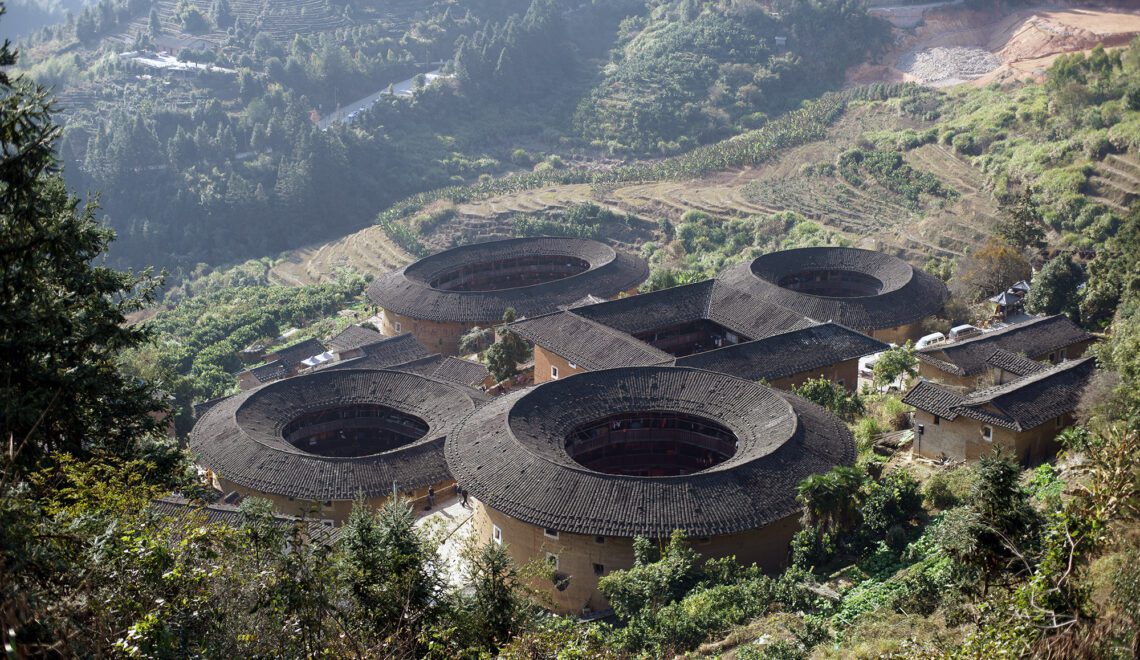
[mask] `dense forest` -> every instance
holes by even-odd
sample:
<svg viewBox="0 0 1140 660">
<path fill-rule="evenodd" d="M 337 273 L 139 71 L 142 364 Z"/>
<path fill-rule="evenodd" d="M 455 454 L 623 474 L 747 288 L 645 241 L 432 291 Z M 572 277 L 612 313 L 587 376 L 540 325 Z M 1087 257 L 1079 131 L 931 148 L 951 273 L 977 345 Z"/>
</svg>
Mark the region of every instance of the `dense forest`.
<svg viewBox="0 0 1140 660">
<path fill-rule="evenodd" d="M 297 32 L 287 38 L 246 17 L 249 12 L 224 0 L 205 7 L 181 2 L 172 16 L 156 0 L 100 0 L 67 23 L 48 27 L 28 38 L 28 75 L 60 91 L 66 129 L 60 147 L 69 186 L 102 194 L 101 213 L 118 235 L 110 256 L 122 266 L 158 265 L 185 276 L 200 262 L 214 267 L 269 255 L 366 226 L 379 210 L 412 193 L 524 168 L 558 167 L 562 161 L 615 153 L 630 156 L 676 152 L 750 128 L 841 82 L 847 64 L 876 56 L 889 40 L 889 28 L 853 3 L 833 0 L 766 7 L 756 3 L 598 2 L 563 5 L 544 0 L 461 0 L 385 10 L 362 0 L 326 6 L 330 29 Z M 323 130 L 315 121 L 344 104 L 441 65 L 446 77 L 414 88 L 409 96 L 386 95 L 351 120 Z M 174 47 L 179 60 L 213 66 L 188 78 L 152 73 L 122 51 L 157 51 L 198 32 L 214 46 Z"/>
</svg>

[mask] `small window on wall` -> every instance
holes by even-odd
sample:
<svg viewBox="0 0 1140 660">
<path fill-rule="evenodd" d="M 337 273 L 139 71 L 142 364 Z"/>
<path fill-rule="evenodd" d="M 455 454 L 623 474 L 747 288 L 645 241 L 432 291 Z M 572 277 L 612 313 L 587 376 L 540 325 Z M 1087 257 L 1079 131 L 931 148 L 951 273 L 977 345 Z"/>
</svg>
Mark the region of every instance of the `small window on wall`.
<svg viewBox="0 0 1140 660">
<path fill-rule="evenodd" d="M 556 540 L 559 538 L 559 534 L 557 530 L 546 528 L 543 533 L 545 537 L 551 539 Z"/>
<path fill-rule="evenodd" d="M 569 368 L 574 369 L 578 368 L 577 367 L 576 363 L 572 362 L 569 362 L 568 364 Z"/>
<path fill-rule="evenodd" d="M 597 576 L 603 576 L 605 573 L 605 569 L 604 565 L 595 563 L 593 566 L 594 574 Z"/>
<path fill-rule="evenodd" d="M 496 525 L 493 525 L 492 534 L 492 538 L 495 543 L 501 545 L 502 543 L 502 532 L 501 528 Z"/>
<path fill-rule="evenodd" d="M 595 536 L 595 543 L 600 544 L 604 544 L 606 540 L 606 536 Z"/>
<path fill-rule="evenodd" d="M 1064 416 L 1059 416 L 1061 417 L 1056 418 L 1056 428 L 1060 429 L 1064 427 Z"/>
<path fill-rule="evenodd" d="M 993 438 L 993 427 L 985 424 L 982 428 L 982 435 L 984 440 L 988 442 L 992 442 Z"/>
<path fill-rule="evenodd" d="M 551 366 L 551 377 L 552 379 L 556 379 L 559 377 L 558 368 L 555 366 Z"/>
<path fill-rule="evenodd" d="M 558 555 L 551 553 L 546 553 L 546 561 L 553 569 L 558 570 L 559 568 L 559 559 Z"/>
<path fill-rule="evenodd" d="M 1067 359 L 1067 349 L 1063 348 L 1059 350 L 1058 355 L 1059 361 L 1063 361 Z"/>
<path fill-rule="evenodd" d="M 933 424 L 936 425 L 940 425 L 940 419 L 941 419 L 938 415 L 934 415 L 933 418 Z"/>
<path fill-rule="evenodd" d="M 401 322 L 396 321 L 395 323 L 394 321 L 394 326 L 396 333 L 401 333 L 402 331 L 402 327 Z"/>
<path fill-rule="evenodd" d="M 836 380 L 836 384 L 840 387 L 845 387 L 845 379 L 841 378 L 840 378 Z"/>
</svg>

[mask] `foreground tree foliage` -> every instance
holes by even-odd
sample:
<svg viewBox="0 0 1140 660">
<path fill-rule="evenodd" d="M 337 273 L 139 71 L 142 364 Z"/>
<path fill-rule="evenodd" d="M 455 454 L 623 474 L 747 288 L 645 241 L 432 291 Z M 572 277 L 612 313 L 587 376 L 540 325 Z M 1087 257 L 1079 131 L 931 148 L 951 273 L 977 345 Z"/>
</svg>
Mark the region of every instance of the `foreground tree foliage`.
<svg viewBox="0 0 1140 660">
<path fill-rule="evenodd" d="M 53 149 L 60 132 L 51 119 L 51 105 L 45 90 L 19 78 L 12 79 L 0 69 L 0 372 L 0 435 L 23 467 L 33 465 L 53 450 L 85 455 L 106 451 L 121 455 L 140 455 L 150 447 L 161 426 L 149 413 L 164 413 L 165 405 L 151 386 L 125 377 L 115 365 L 118 353 L 146 341 L 146 333 L 124 324 L 124 315 L 149 303 L 158 280 L 146 274 L 126 273 L 95 265 L 114 236 L 94 219 L 95 206 L 82 204 L 65 190 Z M 14 65 L 16 57 L 5 42 L 0 53 L 0 67 Z"/>
</svg>

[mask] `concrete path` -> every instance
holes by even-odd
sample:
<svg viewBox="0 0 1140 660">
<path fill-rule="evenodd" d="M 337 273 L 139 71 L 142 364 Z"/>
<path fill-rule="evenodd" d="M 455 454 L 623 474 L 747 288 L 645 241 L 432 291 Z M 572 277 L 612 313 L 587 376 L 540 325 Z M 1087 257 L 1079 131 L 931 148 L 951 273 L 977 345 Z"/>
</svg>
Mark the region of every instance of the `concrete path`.
<svg viewBox="0 0 1140 660">
<path fill-rule="evenodd" d="M 459 498 L 452 496 L 438 502 L 432 511 L 425 511 L 421 505 L 415 513 L 417 517 L 416 526 L 425 531 L 438 543 L 437 552 L 449 583 L 458 589 L 464 585 L 467 575 L 467 567 L 462 552 L 473 531 L 473 509 L 461 505 Z M 474 507 L 475 498 L 469 498 L 469 507 Z"/>
</svg>

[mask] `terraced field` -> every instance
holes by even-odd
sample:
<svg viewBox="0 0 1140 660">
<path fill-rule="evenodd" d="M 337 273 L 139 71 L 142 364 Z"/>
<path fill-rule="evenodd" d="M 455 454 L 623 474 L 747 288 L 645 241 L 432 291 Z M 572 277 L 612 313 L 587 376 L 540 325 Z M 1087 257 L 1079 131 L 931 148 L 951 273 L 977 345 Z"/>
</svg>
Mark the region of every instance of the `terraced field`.
<svg viewBox="0 0 1140 660">
<path fill-rule="evenodd" d="M 1140 197 L 1140 159 L 1130 154 L 1119 155 L 1110 154 L 1096 165 L 1096 172 L 1090 179 L 1092 199 L 1123 213 Z"/>
<path fill-rule="evenodd" d="M 725 219 L 794 211 L 844 235 L 856 245 L 893 252 L 920 263 L 930 256 L 956 256 L 988 237 L 997 209 L 986 188 L 984 175 L 942 145 L 926 145 L 903 155 L 913 168 L 931 173 L 960 194 L 956 199 L 928 201 L 915 210 L 894 194 L 879 188 L 860 189 L 837 177 L 803 174 L 804 164 L 829 163 L 868 132 L 919 127 L 914 121 L 885 113 L 871 113 L 856 109 L 835 123 L 827 139 L 790 149 L 779 158 L 762 166 L 722 171 L 697 180 L 649 182 L 597 188 L 587 184 L 549 186 L 456 205 L 456 215 L 422 240 L 432 252 L 459 244 L 511 237 L 514 214 L 557 210 L 588 201 L 644 219 L 644 226 L 635 229 L 617 228 L 605 238 L 632 247 L 653 237 L 653 223 L 664 217 L 676 221 L 687 211 L 696 210 Z M 398 266 L 411 258 L 389 242 L 377 228 L 371 228 L 311 251 L 299 251 L 273 272 L 282 281 L 315 282 L 342 265 L 376 273 L 378 268 Z M 1131 177 L 1129 164 L 1109 164 Z M 1135 181 L 1140 182 L 1140 165 L 1136 166 Z M 369 249 L 380 251 L 369 257 Z"/>
<path fill-rule="evenodd" d="M 372 226 L 324 245 L 296 250 L 286 254 L 281 261 L 270 270 L 270 280 L 280 284 L 294 286 L 318 283 L 332 277 L 339 269 L 349 268 L 362 273 L 381 274 L 411 262 L 413 257 L 393 243 L 379 226 Z"/>
</svg>

